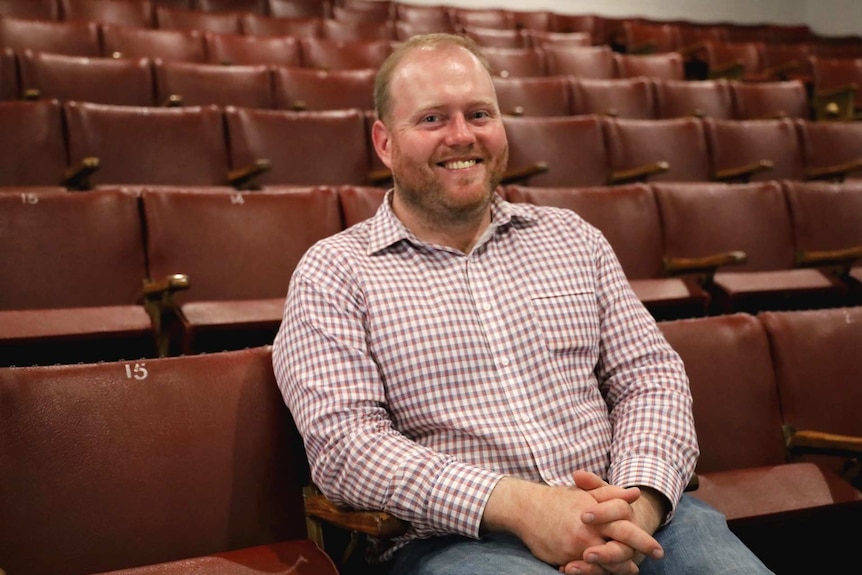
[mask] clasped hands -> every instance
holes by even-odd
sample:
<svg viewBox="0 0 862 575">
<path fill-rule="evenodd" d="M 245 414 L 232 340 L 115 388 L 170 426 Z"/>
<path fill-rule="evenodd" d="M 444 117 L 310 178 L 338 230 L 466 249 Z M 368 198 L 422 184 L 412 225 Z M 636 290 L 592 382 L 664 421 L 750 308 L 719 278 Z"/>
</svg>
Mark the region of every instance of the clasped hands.
<svg viewBox="0 0 862 575">
<path fill-rule="evenodd" d="M 595 474 L 577 470 L 574 474 L 575 487 L 549 486 L 507 477 L 500 482 L 489 500 L 484 519 L 484 528 L 509 531 L 520 537 L 536 557 L 552 565 L 560 565 L 560 572 L 569 575 L 633 575 L 639 572 L 639 562 L 645 557 L 660 559 L 664 554 L 662 546 L 651 536 L 663 520 L 665 510 L 662 496 L 636 488 L 624 488 L 608 484 Z"/>
</svg>

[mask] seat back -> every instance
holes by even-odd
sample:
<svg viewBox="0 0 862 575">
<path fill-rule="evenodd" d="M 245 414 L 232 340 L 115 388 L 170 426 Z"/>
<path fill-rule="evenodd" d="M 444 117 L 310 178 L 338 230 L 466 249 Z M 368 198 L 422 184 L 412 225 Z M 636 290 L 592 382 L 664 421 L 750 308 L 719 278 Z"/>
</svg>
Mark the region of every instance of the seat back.
<svg viewBox="0 0 862 575">
<path fill-rule="evenodd" d="M 685 79 L 685 74 L 682 56 L 674 51 L 655 54 L 615 54 L 615 76 L 624 78 L 643 76 L 655 79 L 680 81 Z"/>
<path fill-rule="evenodd" d="M 730 119 L 734 117 L 732 94 L 728 82 L 719 80 L 715 81 L 711 80 L 696 81 L 690 80 L 664 80 L 655 82 L 658 117 L 663 118 L 675 118 L 691 116 Z"/>
<path fill-rule="evenodd" d="M 785 422 L 797 428 L 855 436 L 862 435 L 862 425 L 858 416 L 862 400 L 862 387 L 857 384 L 862 364 L 862 356 L 859 352 L 859 343 L 862 339 L 862 307 L 851 307 L 787 312 L 762 312 L 759 316 L 769 336 Z"/>
<path fill-rule="evenodd" d="M 803 153 L 805 168 L 809 170 L 817 170 L 855 162 L 862 160 L 862 122 L 831 122 L 798 120 L 797 125 Z M 862 170 L 857 165 L 856 170 L 852 170 L 845 175 L 848 180 L 857 180 L 862 179 Z"/>
<path fill-rule="evenodd" d="M 856 86 L 854 107 L 858 110 L 862 109 L 862 67 L 862 55 L 855 57 L 833 57 L 813 56 L 809 58 L 812 74 L 812 85 L 815 94 L 836 90 L 852 84 Z"/>
<path fill-rule="evenodd" d="M 549 164 L 547 172 L 531 177 L 528 184 L 536 186 L 599 186 L 607 183 L 608 171 L 608 159 L 602 133 L 601 120 L 596 116 L 541 117 L 507 117 L 503 118 L 509 146 L 509 168 L 517 170 L 541 162 Z"/>
<path fill-rule="evenodd" d="M 298 38 L 307 37 L 320 37 L 322 33 L 322 19 L 318 17 L 284 17 L 268 16 L 250 13 L 246 13 L 241 16 L 241 23 L 244 34 L 254 36 L 272 36 L 283 37 L 290 36 Z"/>
<path fill-rule="evenodd" d="M 463 28 L 463 34 L 469 37 L 476 42 L 479 46 L 486 47 L 517 49 L 523 49 L 532 46 L 531 38 L 527 31 L 513 28 L 505 29 L 488 28 L 471 26 L 467 26 Z"/>
<path fill-rule="evenodd" d="M 564 116 L 572 113 L 571 102 L 571 92 L 568 80 L 561 76 L 533 77 L 515 77 L 503 78 L 498 76 L 493 78 L 496 93 L 501 113 L 508 115 L 521 116 Z"/>
<path fill-rule="evenodd" d="M 838 183 L 822 182 L 805 182 L 785 181 L 784 186 L 792 219 L 796 249 L 802 251 L 826 251 L 862 247 L 862 181 Z"/>
<path fill-rule="evenodd" d="M 548 75 L 568 75 L 583 78 L 609 79 L 616 77 L 613 51 L 607 45 L 589 46 L 591 47 L 546 45 L 543 49 L 546 58 Z"/>
<path fill-rule="evenodd" d="M 658 278 L 663 276 L 662 258 L 663 254 L 661 227 L 658 209 L 651 189 L 642 183 L 633 185 L 612 187 L 546 188 L 515 186 L 507 186 L 506 197 L 511 202 L 523 202 L 569 209 L 577 213 L 589 223 L 602 231 L 614 250 L 629 280 Z"/>
<path fill-rule="evenodd" d="M 152 64 L 148 58 L 95 58 L 54 54 L 25 50 L 19 57 L 22 90 L 26 93 L 45 99 L 57 99 L 64 102 L 72 100 L 115 105 L 138 106 L 151 106 L 155 104 L 153 88 Z"/>
<path fill-rule="evenodd" d="M 203 106 L 207 105 L 226 106 L 231 105 L 252 108 L 270 109 L 274 107 L 274 98 L 272 78 L 269 67 L 265 65 L 221 65 L 155 60 L 154 67 L 156 101 L 163 105 L 168 103 L 171 98 L 179 98 L 183 106 Z"/>
<path fill-rule="evenodd" d="M 765 161 L 770 162 L 772 167 L 753 174 L 748 178 L 752 181 L 759 181 L 783 179 L 803 179 L 805 171 L 799 137 L 793 120 L 789 118 L 754 120 L 725 120 L 706 118 L 704 122 L 709 143 L 713 169 L 718 173 Z"/>
<path fill-rule="evenodd" d="M 300 47 L 298 38 L 290 36 L 255 36 L 236 34 L 224 34 L 206 33 L 205 42 L 208 61 L 213 64 L 242 65 L 264 65 L 294 67 L 300 67 Z"/>
<path fill-rule="evenodd" d="M 546 75 L 545 52 L 535 48 L 514 49 L 486 47 L 482 51 L 491 66 L 492 75 L 506 78 L 513 77 L 538 77 Z"/>
<path fill-rule="evenodd" d="M 575 114 L 606 114 L 613 117 L 639 119 L 656 119 L 656 113 L 655 98 L 652 80 L 644 77 L 635 77 L 631 78 L 607 79 L 572 78 L 573 102 L 573 110 Z"/>
<path fill-rule="evenodd" d="M 165 30 L 196 30 L 202 33 L 239 34 L 242 30 L 240 12 L 209 12 L 201 10 L 179 9 L 166 6 L 158 6 L 155 10 L 155 20 L 157 28 Z"/>
<path fill-rule="evenodd" d="M 98 23 L 79 21 L 62 22 L 43 20 L 32 20 L 4 17 L 0 19 L 0 48 L 10 48 L 18 52 L 28 49 L 36 51 L 71 55 L 95 57 L 100 55 L 99 28 Z"/>
<path fill-rule="evenodd" d="M 300 188 L 286 191 L 265 191 L 250 193 L 229 193 L 217 191 L 143 191 L 142 198 L 147 228 L 147 242 L 150 276 L 156 279 L 181 272 L 189 276 L 190 288 L 177 296 L 178 301 L 212 301 L 284 298 L 293 270 L 304 252 L 317 240 L 340 231 L 341 223 L 337 193 L 332 188 Z"/>
<path fill-rule="evenodd" d="M 328 71 L 299 68 L 279 67 L 273 70 L 274 94 L 274 108 L 299 111 L 310 110 L 333 110 L 354 108 L 364 110 L 374 109 L 374 80 L 376 73 L 373 69 L 335 70 Z"/>
<path fill-rule="evenodd" d="M 338 190 L 339 202 L 341 209 L 343 224 L 345 229 L 355 224 L 374 216 L 384 199 L 387 190 L 383 188 L 354 186 L 341 186 Z"/>
<path fill-rule="evenodd" d="M 136 304 L 140 294 L 142 282 L 146 275 L 146 264 L 138 201 L 133 194 L 112 190 L 84 193 L 0 194 L 0 245 L 6 246 L 0 253 L 0 309 L 38 309 Z"/>
<path fill-rule="evenodd" d="M 734 81 L 730 83 L 731 92 L 733 96 L 735 119 L 757 119 L 781 117 L 808 119 L 810 115 L 808 100 L 805 85 L 799 80 L 789 80 L 774 82 L 742 82 Z"/>
<path fill-rule="evenodd" d="M 755 75 L 762 71 L 761 55 L 763 43 L 757 40 L 745 41 L 741 40 L 735 41 L 731 40 L 726 42 L 709 42 L 705 43 L 707 66 L 711 77 L 743 78 L 747 75 Z"/>
<path fill-rule="evenodd" d="M 324 70 L 367 69 L 378 69 L 391 52 L 390 42 L 381 40 L 361 41 L 342 41 L 311 37 L 303 37 L 301 41 L 301 62 L 303 67 Z"/>
<path fill-rule="evenodd" d="M 623 43 L 626 53 L 633 54 L 664 53 L 673 52 L 679 48 L 681 42 L 679 28 L 675 23 L 665 22 L 654 22 L 635 19 L 629 19 L 622 22 L 622 29 Z"/>
<path fill-rule="evenodd" d="M 0 13 L 5 17 L 9 17 L 32 20 L 60 20 L 60 8 L 59 3 L 55 0 L 0 0 Z"/>
<path fill-rule="evenodd" d="M 15 100 L 20 98 L 21 94 L 18 77 L 18 66 L 15 52 L 10 48 L 0 48 L 0 101 Z"/>
<path fill-rule="evenodd" d="M 455 24 L 463 29 L 467 27 L 476 27 L 490 29 L 506 30 L 515 28 L 515 22 L 511 12 L 503 9 L 481 8 L 452 8 L 451 16 Z"/>
<path fill-rule="evenodd" d="M 76 165 L 85 157 L 99 157 L 100 167 L 90 178 L 93 185 L 226 185 L 228 161 L 221 113 L 217 107 L 142 108 L 73 102 L 67 102 L 64 106 L 68 129 L 69 152 L 72 163 Z"/>
<path fill-rule="evenodd" d="M 36 102 L 18 101 L 0 101 L 0 181 L 0 185 L 5 186 L 61 185 L 67 164 L 60 103 L 56 101 L 45 100 Z"/>
<path fill-rule="evenodd" d="M 258 159 L 269 159 L 272 169 L 258 180 L 263 185 L 320 185 L 365 184 L 369 174 L 369 154 L 364 115 L 360 110 L 335 110 L 300 112 L 281 110 L 258 110 L 228 107 L 225 111 L 231 155 L 231 165 L 235 169 L 254 164 Z"/>
<path fill-rule="evenodd" d="M 388 21 L 346 21 L 327 18 L 322 20 L 321 37 L 331 41 L 350 42 L 389 41 L 394 38 L 394 25 Z"/>
<path fill-rule="evenodd" d="M 330 15 L 333 2 L 326 0 L 267 0 L 270 15 L 279 18 L 324 18 Z"/>
<path fill-rule="evenodd" d="M 59 0 L 64 20 L 71 21 L 90 21 L 108 24 L 149 28 L 153 26 L 153 6 L 149 0 L 138 1 L 128 0 Z"/>
<path fill-rule="evenodd" d="M 0 436 L 0 463 L 16 472 L 0 476 L 0 547 L 4 548 L 3 566 L 11 573 L 80 575 L 188 558 L 242 547 L 306 537 L 301 488 L 307 481 L 304 451 L 273 377 L 270 348 L 252 348 L 243 351 L 143 361 L 0 369 Z"/>
<path fill-rule="evenodd" d="M 177 30 L 151 29 L 112 25 L 102 25 L 102 47 L 103 55 L 111 57 L 146 57 L 152 59 L 157 58 L 168 61 L 179 61 L 204 63 L 206 59 L 205 47 L 202 33 L 196 30 Z"/>
<path fill-rule="evenodd" d="M 265 13 L 268 0 L 195 0 L 195 4 L 198 9 L 207 12 L 248 12 L 261 14 Z"/>
<path fill-rule="evenodd" d="M 693 402 L 693 413 L 701 454 L 695 471 L 702 473 L 784 464 L 785 453 L 781 427 L 782 417 L 766 332 L 755 317 L 747 314 L 730 314 L 714 317 L 661 322 L 659 326 L 669 343 L 681 356 L 689 379 Z"/>
<path fill-rule="evenodd" d="M 744 251 L 748 257 L 747 263 L 733 267 L 733 271 L 757 271 L 791 269 L 794 265 L 794 248 L 790 216 L 781 186 L 776 181 L 746 184 L 691 183 L 687 184 L 665 183 L 653 184 L 662 219 L 666 254 L 671 257 L 699 257 L 736 250 Z"/>
<path fill-rule="evenodd" d="M 683 118 L 652 120 L 644 120 L 617 118 L 604 118 L 604 125 L 611 169 L 615 171 L 632 169 L 660 162 L 669 162 L 669 171 L 651 176 L 650 181 L 709 181 L 712 176 L 706 139 L 702 122 L 696 118 Z"/>
</svg>

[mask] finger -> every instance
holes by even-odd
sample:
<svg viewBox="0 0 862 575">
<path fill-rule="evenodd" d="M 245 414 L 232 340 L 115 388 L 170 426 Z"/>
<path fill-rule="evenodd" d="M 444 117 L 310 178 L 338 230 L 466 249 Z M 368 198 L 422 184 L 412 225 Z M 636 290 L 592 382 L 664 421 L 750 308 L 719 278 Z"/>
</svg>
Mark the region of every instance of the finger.
<svg viewBox="0 0 862 575">
<path fill-rule="evenodd" d="M 614 521 L 631 520 L 634 516 L 634 511 L 631 505 L 627 502 L 621 499 L 611 499 L 607 501 L 600 502 L 585 509 L 581 517 L 581 521 L 586 524 L 593 525 L 610 523 Z"/>
<path fill-rule="evenodd" d="M 634 562 L 628 561 L 612 565 L 593 564 L 582 560 L 573 561 L 562 567 L 560 571 L 568 575 L 634 575 L 638 573 L 639 568 Z"/>
<path fill-rule="evenodd" d="M 594 473 L 582 470 L 576 470 L 573 474 L 573 480 L 578 487 L 584 490 L 590 490 L 609 485 L 601 477 Z"/>
<path fill-rule="evenodd" d="M 603 487 L 594 489 L 589 491 L 590 495 L 599 502 L 603 502 L 613 499 L 620 499 L 630 504 L 640 498 L 641 492 L 639 488 L 635 487 L 624 488 L 619 486 L 607 485 Z"/>
<path fill-rule="evenodd" d="M 635 556 L 639 555 L 630 547 L 617 541 L 610 540 L 600 545 L 587 548 L 584 552 L 583 559 L 588 563 L 601 565 L 610 570 L 613 571 L 609 566 L 630 562 L 635 563 Z"/>
<path fill-rule="evenodd" d="M 641 553 L 646 556 L 656 559 L 661 559 L 664 555 L 663 549 L 656 539 L 654 539 L 651 535 L 631 521 L 620 520 L 602 524 L 597 523 L 593 525 L 601 535 L 608 539 L 616 541 L 630 547 L 635 551 Z"/>
</svg>

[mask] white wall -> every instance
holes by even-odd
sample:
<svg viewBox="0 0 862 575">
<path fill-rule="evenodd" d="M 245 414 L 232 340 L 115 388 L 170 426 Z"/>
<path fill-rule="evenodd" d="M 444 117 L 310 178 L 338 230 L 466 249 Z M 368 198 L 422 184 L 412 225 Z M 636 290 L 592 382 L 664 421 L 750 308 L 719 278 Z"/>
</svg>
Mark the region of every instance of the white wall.
<svg viewBox="0 0 862 575">
<path fill-rule="evenodd" d="M 505 8 L 519 10 L 547 10 L 560 13 L 591 13 L 609 16 L 643 16 L 658 19 L 681 19 L 699 22 L 715 22 L 754 23 L 770 22 L 786 24 L 808 24 L 815 32 L 825 35 L 862 35 L 862 1 L 858 0 L 652 0 L 648 1 L 640 0 L 398 0 L 411 4 L 463 6 L 468 7 Z"/>
</svg>

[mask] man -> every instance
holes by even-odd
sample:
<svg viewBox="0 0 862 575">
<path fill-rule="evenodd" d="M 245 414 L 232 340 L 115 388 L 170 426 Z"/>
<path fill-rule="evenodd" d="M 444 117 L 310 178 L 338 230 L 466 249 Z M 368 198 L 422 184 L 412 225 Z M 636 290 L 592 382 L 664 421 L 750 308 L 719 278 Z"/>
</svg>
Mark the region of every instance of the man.
<svg viewBox="0 0 862 575">
<path fill-rule="evenodd" d="M 379 120 L 373 125 L 374 148 L 393 174 L 394 185 L 376 216 L 311 248 L 295 271 L 286 301 L 284 321 L 274 344 L 274 366 L 281 390 L 304 438 L 315 482 L 328 497 L 358 509 L 382 509 L 411 523 L 410 531 L 382 553 L 395 574 L 616 574 L 769 573 L 728 530 L 721 514 L 682 494 L 698 456 L 687 380 L 681 363 L 630 288 L 610 247 L 600 233 L 570 211 L 504 203 L 495 193 L 507 164 L 507 140 L 487 65 L 473 42 L 454 35 L 430 35 L 409 40 L 381 67 L 374 92 Z"/>
</svg>

